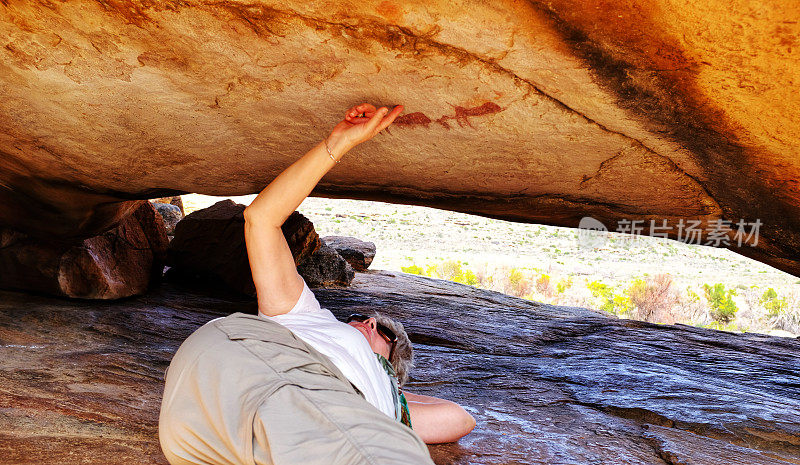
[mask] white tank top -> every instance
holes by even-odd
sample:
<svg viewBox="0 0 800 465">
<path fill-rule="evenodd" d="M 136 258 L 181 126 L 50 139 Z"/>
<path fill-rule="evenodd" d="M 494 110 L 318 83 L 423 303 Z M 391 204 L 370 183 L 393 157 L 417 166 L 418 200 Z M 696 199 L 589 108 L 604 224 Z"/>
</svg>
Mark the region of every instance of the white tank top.
<svg viewBox="0 0 800 465">
<path fill-rule="evenodd" d="M 288 313 L 270 317 L 259 313 L 261 317 L 272 319 L 286 327 L 299 338 L 329 358 L 340 371 L 364 394 L 367 401 L 392 418 L 395 418 L 395 406 L 393 400 L 391 382 L 363 334 L 352 326 L 338 321 L 330 311 L 321 307 L 314 294 L 303 279 L 303 289 L 297 303 Z"/>
</svg>

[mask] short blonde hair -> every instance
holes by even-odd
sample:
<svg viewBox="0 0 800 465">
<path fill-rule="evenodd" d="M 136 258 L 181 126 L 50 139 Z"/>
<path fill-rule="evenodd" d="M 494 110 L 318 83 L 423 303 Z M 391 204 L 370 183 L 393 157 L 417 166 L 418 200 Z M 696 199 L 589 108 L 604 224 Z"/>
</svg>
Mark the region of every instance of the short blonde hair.
<svg viewBox="0 0 800 465">
<path fill-rule="evenodd" d="M 399 322 L 379 312 L 375 312 L 374 316 L 377 322 L 387 327 L 393 331 L 397 337 L 397 341 L 390 362 L 395 370 L 397 377 L 399 386 L 403 386 L 409 378 L 409 374 L 414 365 L 412 345 L 403 325 Z"/>
</svg>

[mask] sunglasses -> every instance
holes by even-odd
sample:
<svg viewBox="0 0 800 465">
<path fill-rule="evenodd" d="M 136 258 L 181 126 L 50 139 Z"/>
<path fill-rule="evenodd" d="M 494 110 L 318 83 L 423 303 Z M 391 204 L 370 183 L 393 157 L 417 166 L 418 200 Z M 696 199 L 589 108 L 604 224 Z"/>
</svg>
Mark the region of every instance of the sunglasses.
<svg viewBox="0 0 800 465">
<path fill-rule="evenodd" d="M 396 345 L 397 339 L 397 335 L 389 328 L 381 324 L 376 321 L 376 328 L 379 334 L 384 337 L 387 341 L 391 343 L 390 353 L 388 360 L 391 361 L 394 350 Z M 362 322 L 362 323 L 371 318 L 373 318 L 362 314 L 352 314 L 347 318 L 346 323 L 349 323 L 353 321 Z"/>
</svg>

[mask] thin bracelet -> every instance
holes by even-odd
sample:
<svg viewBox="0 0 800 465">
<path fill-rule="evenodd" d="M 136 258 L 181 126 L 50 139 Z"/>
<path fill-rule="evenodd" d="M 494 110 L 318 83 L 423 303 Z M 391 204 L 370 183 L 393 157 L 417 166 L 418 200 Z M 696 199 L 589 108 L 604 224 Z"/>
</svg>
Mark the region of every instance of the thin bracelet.
<svg viewBox="0 0 800 465">
<path fill-rule="evenodd" d="M 335 163 L 339 163 L 339 160 L 335 159 L 331 151 L 328 146 L 327 142 L 327 138 L 324 139 L 324 144 L 327 151 L 330 157 Z"/>
</svg>

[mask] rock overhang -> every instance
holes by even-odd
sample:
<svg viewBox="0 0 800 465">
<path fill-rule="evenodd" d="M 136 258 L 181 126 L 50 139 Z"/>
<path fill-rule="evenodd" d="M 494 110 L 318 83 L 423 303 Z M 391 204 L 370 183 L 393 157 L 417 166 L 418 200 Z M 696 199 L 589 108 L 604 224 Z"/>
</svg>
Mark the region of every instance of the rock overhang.
<svg viewBox="0 0 800 465">
<path fill-rule="evenodd" d="M 610 227 L 625 220 L 662 221 L 698 220 L 706 226 L 717 220 L 762 222 L 758 246 L 732 250 L 800 275 L 800 173 L 796 82 L 800 8 L 788 4 L 684 1 L 564 2 L 373 2 L 309 4 L 305 2 L 8 2 L 0 6 L 0 29 L 6 38 L 0 62 L 0 159 L 0 223 L 42 237 L 86 237 L 104 232 L 132 212 L 142 199 L 188 192 L 221 195 L 253 194 L 325 136 L 348 107 L 364 100 L 383 105 L 404 104 L 406 112 L 388 131 L 349 153 L 321 182 L 312 194 L 432 206 L 509 220 L 576 227 L 583 216 L 593 216 Z"/>
</svg>

